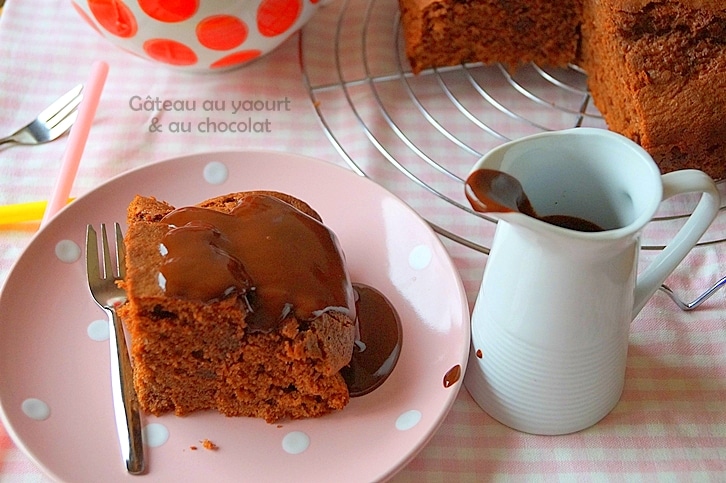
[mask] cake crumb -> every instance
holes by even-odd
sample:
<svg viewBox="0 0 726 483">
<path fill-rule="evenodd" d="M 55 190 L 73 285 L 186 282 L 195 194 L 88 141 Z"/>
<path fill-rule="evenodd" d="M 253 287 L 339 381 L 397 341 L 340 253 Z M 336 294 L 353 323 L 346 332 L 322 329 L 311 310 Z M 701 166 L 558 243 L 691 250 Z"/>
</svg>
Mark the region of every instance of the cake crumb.
<svg viewBox="0 0 726 483">
<path fill-rule="evenodd" d="M 204 439 L 199 442 L 203 445 L 204 449 L 215 451 L 220 448 L 217 445 L 208 439 Z"/>
<path fill-rule="evenodd" d="M 197 446 L 192 445 L 192 446 L 189 447 L 190 450 L 195 451 L 198 449 Z"/>
</svg>

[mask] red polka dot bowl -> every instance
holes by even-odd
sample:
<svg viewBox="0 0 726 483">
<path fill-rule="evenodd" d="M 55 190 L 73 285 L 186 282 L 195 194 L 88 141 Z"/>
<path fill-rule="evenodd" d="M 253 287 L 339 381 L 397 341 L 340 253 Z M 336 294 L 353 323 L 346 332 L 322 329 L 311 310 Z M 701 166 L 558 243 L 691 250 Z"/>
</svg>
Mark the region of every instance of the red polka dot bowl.
<svg viewBox="0 0 726 483">
<path fill-rule="evenodd" d="M 84 20 L 103 36 L 119 47 L 140 57 L 179 69 L 194 72 L 207 72 L 225 70 L 241 66 L 273 50 L 305 24 L 319 7 L 319 0 L 72 0 L 72 5 Z"/>
</svg>

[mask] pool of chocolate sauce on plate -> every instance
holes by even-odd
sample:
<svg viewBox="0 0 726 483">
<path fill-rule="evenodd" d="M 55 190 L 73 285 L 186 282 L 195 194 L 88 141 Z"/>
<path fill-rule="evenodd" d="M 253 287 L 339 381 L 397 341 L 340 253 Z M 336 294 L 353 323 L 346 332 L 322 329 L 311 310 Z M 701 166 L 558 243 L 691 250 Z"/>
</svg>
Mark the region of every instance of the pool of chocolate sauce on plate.
<svg viewBox="0 0 726 483">
<path fill-rule="evenodd" d="M 356 283 L 353 288 L 357 294 L 356 304 L 359 335 L 353 348 L 353 354 L 350 364 L 342 369 L 341 373 L 348 386 L 351 397 L 361 396 L 372 391 L 381 385 L 391 373 L 398 359 L 401 350 L 402 336 L 401 324 L 398 314 L 393 306 L 382 293 L 372 287 L 362 284 Z"/>
<path fill-rule="evenodd" d="M 586 232 L 594 232 L 605 231 L 603 228 L 592 222 L 579 217 L 563 214 L 539 216 L 534 209 L 518 181 L 507 173 L 501 171 L 488 169 L 479 169 L 472 172 L 466 180 L 465 193 L 473 209 L 480 212 L 512 212 L 517 211 L 550 224 L 577 231 Z"/>
<path fill-rule="evenodd" d="M 341 371 L 352 396 L 364 395 L 379 387 L 391 373 L 400 355 L 402 335 L 400 319 L 394 307 L 380 291 L 363 284 L 352 284 L 343 262 L 343 256 L 334 234 L 320 222 L 281 200 L 267 195 L 254 195 L 246 198 L 229 213 L 198 207 L 179 208 L 166 215 L 161 221 L 172 226 L 162 239 L 165 255 L 160 271 L 164 281 L 164 290 L 168 295 L 210 302 L 235 294 L 241 295 L 248 307 L 247 325 L 251 331 L 271 331 L 277 329 L 285 318 L 292 315 L 303 321 L 312 319 L 326 310 L 343 310 L 357 322 L 357 337 L 350 365 Z"/>
</svg>

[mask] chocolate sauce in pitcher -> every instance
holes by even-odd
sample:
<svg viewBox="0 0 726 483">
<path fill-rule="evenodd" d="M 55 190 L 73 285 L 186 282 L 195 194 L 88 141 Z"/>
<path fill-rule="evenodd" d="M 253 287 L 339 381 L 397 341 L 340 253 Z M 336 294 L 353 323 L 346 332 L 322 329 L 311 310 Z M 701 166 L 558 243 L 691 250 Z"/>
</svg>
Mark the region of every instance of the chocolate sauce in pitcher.
<svg viewBox="0 0 726 483">
<path fill-rule="evenodd" d="M 594 232 L 605 231 L 602 227 L 592 222 L 579 217 L 563 214 L 540 216 L 536 212 L 518 180 L 507 173 L 501 171 L 488 169 L 479 169 L 472 172 L 467 179 L 465 185 L 465 193 L 473 209 L 479 212 L 519 212 L 550 224 L 559 226 L 567 229 L 584 232 Z"/>
</svg>

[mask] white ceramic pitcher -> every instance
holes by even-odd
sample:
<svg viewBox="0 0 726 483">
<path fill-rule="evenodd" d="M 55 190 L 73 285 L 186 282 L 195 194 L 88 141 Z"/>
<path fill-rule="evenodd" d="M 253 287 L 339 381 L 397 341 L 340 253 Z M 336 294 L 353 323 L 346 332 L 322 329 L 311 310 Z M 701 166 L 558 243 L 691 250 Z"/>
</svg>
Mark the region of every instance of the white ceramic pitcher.
<svg viewBox="0 0 726 483">
<path fill-rule="evenodd" d="M 568 230 L 519 213 L 501 213 L 472 318 L 472 348 L 465 380 L 466 387 L 483 410 L 504 424 L 521 431 L 538 434 L 564 434 L 587 428 L 608 414 L 620 398 L 624 384 L 630 323 L 666 278 L 694 246 L 716 216 L 721 202 L 714 182 L 699 170 L 685 170 L 662 175 L 648 153 L 627 138 L 602 129 L 579 128 L 535 135 L 505 144 L 488 153 L 473 167 L 501 170 L 519 179 L 539 215 L 562 214 L 582 218 L 600 225 L 605 231 L 590 233 Z M 703 192 L 696 209 L 670 243 L 642 273 L 637 275 L 640 234 L 665 198 L 689 192 Z"/>
</svg>

